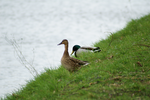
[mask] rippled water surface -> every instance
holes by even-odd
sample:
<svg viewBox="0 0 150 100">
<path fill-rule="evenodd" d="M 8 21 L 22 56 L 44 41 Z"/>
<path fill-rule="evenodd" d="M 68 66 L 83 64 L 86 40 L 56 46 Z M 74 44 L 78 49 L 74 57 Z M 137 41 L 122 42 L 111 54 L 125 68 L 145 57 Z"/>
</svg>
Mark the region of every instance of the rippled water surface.
<svg viewBox="0 0 150 100">
<path fill-rule="evenodd" d="M 17 55 L 19 53 L 14 50 L 18 48 L 21 52 L 25 58 L 39 73 L 45 70 L 43 68 L 57 68 L 60 64 L 60 60 L 65 46 L 56 46 L 64 39 L 69 39 L 69 52 L 71 52 L 73 44 L 76 44 L 90 46 L 95 42 L 106 38 L 112 31 L 112 33 L 125 27 L 127 23 L 132 19 L 139 18 L 146 14 L 150 13 L 150 0 L 0 0 L 0 62 L 0 97 L 4 97 L 5 94 L 14 92 L 22 86 L 20 85 L 25 85 L 27 80 L 34 78 L 27 68 L 19 62 L 20 60 Z M 6 37 L 10 41 L 16 41 L 17 47 L 13 47 L 13 45 L 6 41 Z"/>
</svg>

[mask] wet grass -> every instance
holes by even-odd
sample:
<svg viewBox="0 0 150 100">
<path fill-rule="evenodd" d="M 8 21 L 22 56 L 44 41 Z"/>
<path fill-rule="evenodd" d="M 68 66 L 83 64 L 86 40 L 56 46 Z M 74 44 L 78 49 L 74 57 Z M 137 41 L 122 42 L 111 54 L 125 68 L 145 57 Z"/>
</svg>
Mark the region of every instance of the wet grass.
<svg viewBox="0 0 150 100">
<path fill-rule="evenodd" d="M 31 80 L 27 85 L 18 91 L 11 94 L 4 98 L 6 100 L 53 100 L 57 99 L 66 100 L 70 100 L 101 99 L 137 99 L 142 100 L 140 99 L 149 100 L 150 98 L 150 15 L 148 15 L 136 20 L 132 20 L 125 28 L 109 36 L 107 39 L 98 42 L 93 46 L 99 46 L 103 50 L 99 53 L 91 53 L 85 54 L 79 59 L 88 61 L 91 63 L 87 66 L 84 66 L 79 70 L 75 72 L 71 73 L 65 70 L 62 66 L 55 70 L 46 69 L 46 72 L 35 78 L 35 80 Z"/>
</svg>

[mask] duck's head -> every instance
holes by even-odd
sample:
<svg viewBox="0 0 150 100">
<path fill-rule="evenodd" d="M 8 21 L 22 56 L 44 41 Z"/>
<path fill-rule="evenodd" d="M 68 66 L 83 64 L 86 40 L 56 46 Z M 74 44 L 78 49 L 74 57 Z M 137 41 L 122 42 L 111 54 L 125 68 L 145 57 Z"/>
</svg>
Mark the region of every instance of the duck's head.
<svg viewBox="0 0 150 100">
<path fill-rule="evenodd" d="M 78 45 L 74 45 L 73 48 L 71 55 L 81 47 Z"/>
<path fill-rule="evenodd" d="M 65 44 L 63 45 L 68 45 L 68 40 L 67 39 L 63 39 L 65 40 L 61 40 L 63 41 L 57 45 Z"/>
</svg>

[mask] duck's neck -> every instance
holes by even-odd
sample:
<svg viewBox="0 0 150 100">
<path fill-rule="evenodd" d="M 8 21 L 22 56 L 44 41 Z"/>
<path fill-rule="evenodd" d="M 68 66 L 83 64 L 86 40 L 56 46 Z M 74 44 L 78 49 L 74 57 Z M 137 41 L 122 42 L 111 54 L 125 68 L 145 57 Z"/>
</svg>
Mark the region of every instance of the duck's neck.
<svg viewBox="0 0 150 100">
<path fill-rule="evenodd" d="M 68 44 L 65 45 L 65 50 L 63 55 L 65 56 L 69 56 L 68 49 Z"/>
</svg>

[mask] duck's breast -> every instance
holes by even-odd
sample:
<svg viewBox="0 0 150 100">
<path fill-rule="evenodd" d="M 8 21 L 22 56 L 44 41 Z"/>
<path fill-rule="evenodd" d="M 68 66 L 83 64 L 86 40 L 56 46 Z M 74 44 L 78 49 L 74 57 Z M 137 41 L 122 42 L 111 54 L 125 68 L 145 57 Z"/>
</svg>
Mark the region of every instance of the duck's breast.
<svg viewBox="0 0 150 100">
<path fill-rule="evenodd" d="M 72 70 L 72 67 L 70 63 L 69 58 L 62 58 L 61 61 L 62 66 L 66 69 L 70 71 Z"/>
</svg>

